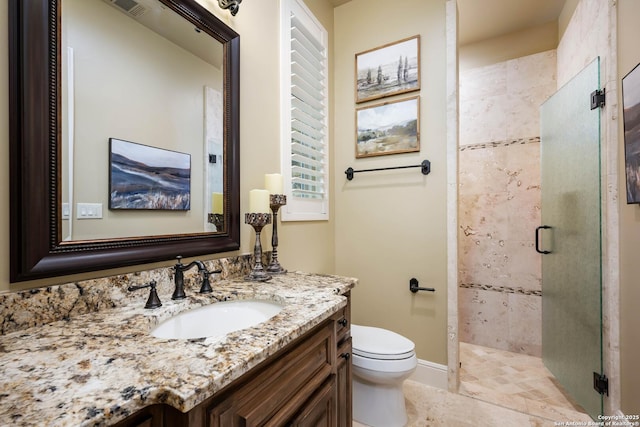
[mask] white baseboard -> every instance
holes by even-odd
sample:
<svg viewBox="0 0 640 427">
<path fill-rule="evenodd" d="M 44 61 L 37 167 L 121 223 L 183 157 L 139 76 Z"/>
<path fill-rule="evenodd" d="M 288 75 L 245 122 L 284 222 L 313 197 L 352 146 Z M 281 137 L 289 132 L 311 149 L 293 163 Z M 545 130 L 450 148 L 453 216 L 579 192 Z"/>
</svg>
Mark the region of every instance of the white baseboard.
<svg viewBox="0 0 640 427">
<path fill-rule="evenodd" d="M 409 380 L 430 386 L 446 390 L 448 389 L 448 368 L 447 366 L 420 359 L 418 359 L 418 364 L 416 369 L 409 379 Z"/>
</svg>

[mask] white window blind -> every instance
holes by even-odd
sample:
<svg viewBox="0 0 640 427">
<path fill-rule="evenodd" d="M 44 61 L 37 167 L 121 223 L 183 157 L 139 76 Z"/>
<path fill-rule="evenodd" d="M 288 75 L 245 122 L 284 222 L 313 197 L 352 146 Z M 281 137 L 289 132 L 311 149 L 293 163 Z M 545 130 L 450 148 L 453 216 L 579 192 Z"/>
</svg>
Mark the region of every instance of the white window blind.
<svg viewBox="0 0 640 427">
<path fill-rule="evenodd" d="M 281 48 L 282 76 L 282 165 L 287 197 L 287 204 L 282 210 L 282 220 L 328 220 L 328 145 L 327 130 L 328 102 L 327 98 L 328 88 L 327 32 L 301 0 L 282 0 L 282 44 Z"/>
</svg>

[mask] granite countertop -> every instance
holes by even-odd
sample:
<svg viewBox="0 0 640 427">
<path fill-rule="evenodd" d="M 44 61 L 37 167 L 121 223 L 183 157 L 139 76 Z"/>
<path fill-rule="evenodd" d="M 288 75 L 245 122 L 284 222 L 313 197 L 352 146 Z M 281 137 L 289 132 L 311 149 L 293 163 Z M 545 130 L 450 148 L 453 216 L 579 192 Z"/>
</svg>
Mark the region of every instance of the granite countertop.
<svg viewBox="0 0 640 427">
<path fill-rule="evenodd" d="M 333 276 L 289 272 L 266 282 L 246 282 L 242 280 L 225 280 L 213 283 L 214 293 L 202 296 L 189 291 L 187 300 L 173 302 L 168 294 L 159 294 L 164 306 L 151 310 L 143 309 L 148 291 L 141 291 L 144 297 L 121 307 L 112 308 L 10 333 L 0 337 L 0 425 L 23 426 L 35 425 L 44 426 L 110 425 L 149 405 L 164 403 L 186 412 L 236 379 L 292 341 L 322 322 L 347 304 L 342 295 L 356 284 L 356 279 Z M 273 318 L 256 326 L 219 337 L 190 340 L 169 340 L 152 337 L 149 332 L 155 325 L 179 312 L 219 301 L 236 299 L 266 299 L 284 304 L 284 309 Z"/>
</svg>

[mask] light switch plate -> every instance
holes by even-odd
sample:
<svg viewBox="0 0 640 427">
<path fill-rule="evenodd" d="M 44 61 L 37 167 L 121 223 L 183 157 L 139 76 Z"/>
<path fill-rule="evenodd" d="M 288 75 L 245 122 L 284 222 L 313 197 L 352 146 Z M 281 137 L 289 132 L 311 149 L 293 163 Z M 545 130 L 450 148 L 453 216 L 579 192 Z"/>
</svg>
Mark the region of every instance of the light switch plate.
<svg viewBox="0 0 640 427">
<path fill-rule="evenodd" d="M 77 219 L 102 219 L 102 203 L 78 203 L 76 211 Z"/>
</svg>

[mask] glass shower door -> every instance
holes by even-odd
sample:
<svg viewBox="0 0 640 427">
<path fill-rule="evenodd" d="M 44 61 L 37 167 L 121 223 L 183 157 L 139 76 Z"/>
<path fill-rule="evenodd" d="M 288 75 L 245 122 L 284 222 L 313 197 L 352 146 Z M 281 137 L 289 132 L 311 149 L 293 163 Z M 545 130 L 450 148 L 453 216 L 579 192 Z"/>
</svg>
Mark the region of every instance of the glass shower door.
<svg viewBox="0 0 640 427">
<path fill-rule="evenodd" d="M 541 106 L 541 143 L 542 227 L 535 233 L 540 252 L 550 252 L 542 255 L 542 351 L 544 364 L 578 403 L 595 419 L 602 410 L 602 396 L 594 390 L 594 372 L 602 374 L 601 229 L 600 149 L 600 109 L 590 109 L 590 94 L 599 88 L 599 59 L 596 59 Z"/>
</svg>

